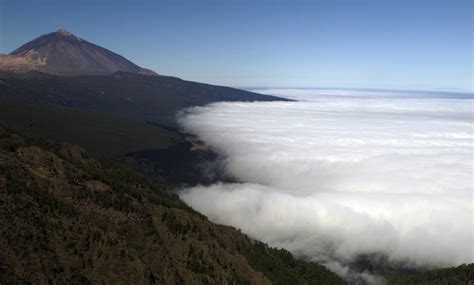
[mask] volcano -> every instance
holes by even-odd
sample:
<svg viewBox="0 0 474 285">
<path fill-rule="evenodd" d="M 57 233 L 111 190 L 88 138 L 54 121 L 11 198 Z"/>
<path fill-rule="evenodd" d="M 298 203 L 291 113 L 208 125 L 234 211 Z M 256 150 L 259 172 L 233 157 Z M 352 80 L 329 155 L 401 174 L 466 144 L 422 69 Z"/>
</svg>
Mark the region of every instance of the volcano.
<svg viewBox="0 0 474 285">
<path fill-rule="evenodd" d="M 152 75 L 157 75 L 155 72 L 141 67 L 121 56 L 111 51 L 80 38 L 65 29 L 62 28 L 55 32 L 43 35 L 23 45 L 7 55 L 0 55 L 0 70 L 6 71 L 21 72 L 37 71 L 57 75 L 73 76 L 80 75 L 108 75 L 118 71 L 141 74 Z"/>
</svg>

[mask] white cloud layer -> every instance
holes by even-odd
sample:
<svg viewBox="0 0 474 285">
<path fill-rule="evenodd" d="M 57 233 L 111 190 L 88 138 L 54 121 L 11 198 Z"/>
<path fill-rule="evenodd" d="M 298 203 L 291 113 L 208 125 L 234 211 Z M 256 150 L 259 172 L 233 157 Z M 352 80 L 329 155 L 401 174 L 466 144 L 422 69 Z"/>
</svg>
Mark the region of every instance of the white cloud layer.
<svg viewBox="0 0 474 285">
<path fill-rule="evenodd" d="M 440 93 L 404 93 L 396 92 L 332 90 L 265 90 L 270 94 L 308 100 L 300 102 L 221 103 L 189 109 L 180 121 L 185 131 L 196 134 L 225 156 L 225 170 L 246 183 L 222 184 L 186 189 L 180 194 L 184 201 L 216 222 L 234 226 L 253 237 L 322 263 L 349 262 L 360 254 L 385 253 L 391 261 L 399 261 L 421 266 L 451 266 L 474 261 L 473 252 L 473 158 L 473 99 L 465 94 L 458 94 L 457 98 Z"/>
</svg>

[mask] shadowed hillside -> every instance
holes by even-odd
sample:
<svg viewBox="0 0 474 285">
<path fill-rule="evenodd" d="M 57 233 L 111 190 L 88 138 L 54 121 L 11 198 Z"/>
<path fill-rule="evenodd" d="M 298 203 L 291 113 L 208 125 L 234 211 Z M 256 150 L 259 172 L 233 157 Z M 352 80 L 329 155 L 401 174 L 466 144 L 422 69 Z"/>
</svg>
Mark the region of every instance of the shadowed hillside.
<svg viewBox="0 0 474 285">
<path fill-rule="evenodd" d="M 106 113 L 143 122 L 150 121 L 174 125 L 176 112 L 186 107 L 205 105 L 213 102 L 226 101 L 263 101 L 286 100 L 277 97 L 262 95 L 237 89 L 192 82 L 173 77 L 144 75 L 119 72 L 112 75 L 96 76 L 58 77 L 40 73 L 28 73 L 24 74 L 12 73 L 0 73 L 0 100 L 13 100 L 38 104 L 52 105 Z"/>
<path fill-rule="evenodd" d="M 8 130 L 1 128 L 0 133 L 0 226 L 2 230 L 0 258 L 0 280 L 1 284 L 30 283 L 36 284 L 57 283 L 95 284 L 99 283 L 152 284 L 271 284 L 344 284 L 340 278 L 320 265 L 294 259 L 287 251 L 270 248 L 264 244 L 250 239 L 231 227 L 219 226 L 208 221 L 205 217 L 189 208 L 163 186 L 148 184 L 138 175 L 127 167 L 112 163 L 102 164 L 89 156 L 81 147 L 70 145 L 59 145 L 26 139 Z"/>
<path fill-rule="evenodd" d="M 464 264 L 457 267 L 448 268 L 436 270 L 420 273 L 409 274 L 403 275 L 394 275 L 387 278 L 387 284 L 400 285 L 408 284 L 421 285 L 470 285 L 474 283 L 474 264 Z"/>
</svg>

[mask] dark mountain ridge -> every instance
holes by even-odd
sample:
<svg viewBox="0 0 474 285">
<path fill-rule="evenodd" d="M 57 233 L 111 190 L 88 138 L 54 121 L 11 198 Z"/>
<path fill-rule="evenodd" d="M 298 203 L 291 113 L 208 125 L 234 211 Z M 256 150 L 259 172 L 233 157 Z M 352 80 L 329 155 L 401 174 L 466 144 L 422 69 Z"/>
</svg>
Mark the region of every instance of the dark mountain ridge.
<svg viewBox="0 0 474 285">
<path fill-rule="evenodd" d="M 263 95 L 238 89 L 188 81 L 169 76 L 156 76 L 137 74 L 125 72 L 116 72 L 110 75 L 56 76 L 34 72 L 20 74 L 8 72 L 0 72 L 0 99 L 30 102 L 74 108 L 85 110 L 110 113 L 142 121 L 153 121 L 175 126 L 175 114 L 180 110 L 188 107 L 205 105 L 213 102 L 226 101 L 264 101 L 287 100 L 277 97 Z"/>
</svg>

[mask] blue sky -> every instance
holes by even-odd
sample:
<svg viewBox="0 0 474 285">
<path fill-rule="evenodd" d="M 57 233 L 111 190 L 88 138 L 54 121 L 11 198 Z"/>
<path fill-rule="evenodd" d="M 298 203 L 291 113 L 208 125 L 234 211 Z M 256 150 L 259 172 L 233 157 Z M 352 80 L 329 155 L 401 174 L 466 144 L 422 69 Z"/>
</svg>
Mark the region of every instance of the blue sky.
<svg viewBox="0 0 474 285">
<path fill-rule="evenodd" d="M 473 5 L 471 0 L 374 0 L 275 1 L 267 0 L 245 1 L 186 1 L 182 0 L 170 1 L 102 1 L 0 0 L 0 53 L 7 53 L 24 43 L 42 34 L 56 30 L 63 26 L 78 36 L 116 52 L 140 65 L 154 70 L 161 74 L 178 76 L 184 79 L 241 87 L 336 87 L 418 89 L 450 89 L 473 90 Z"/>
</svg>

